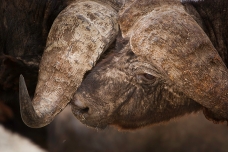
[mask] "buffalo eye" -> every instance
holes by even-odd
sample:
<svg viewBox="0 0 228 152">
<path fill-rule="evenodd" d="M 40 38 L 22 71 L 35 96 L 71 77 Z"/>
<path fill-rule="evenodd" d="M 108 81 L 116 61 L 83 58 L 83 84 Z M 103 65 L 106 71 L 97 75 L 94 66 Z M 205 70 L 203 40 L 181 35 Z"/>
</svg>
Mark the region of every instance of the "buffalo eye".
<svg viewBox="0 0 228 152">
<path fill-rule="evenodd" d="M 143 74 L 138 74 L 137 77 L 137 81 L 140 83 L 145 83 L 150 84 L 155 82 L 156 81 L 156 77 L 150 74 L 146 73 L 141 73 Z"/>
<path fill-rule="evenodd" d="M 143 75 L 146 79 L 151 80 L 155 79 L 156 78 L 152 75 L 145 73 Z"/>
</svg>

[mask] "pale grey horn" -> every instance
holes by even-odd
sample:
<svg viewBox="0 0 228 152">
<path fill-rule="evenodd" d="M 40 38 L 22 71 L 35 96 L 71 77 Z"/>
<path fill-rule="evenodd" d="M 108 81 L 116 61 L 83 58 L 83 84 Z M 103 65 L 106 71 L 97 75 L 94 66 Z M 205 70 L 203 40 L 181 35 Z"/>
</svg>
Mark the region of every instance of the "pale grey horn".
<svg viewBox="0 0 228 152">
<path fill-rule="evenodd" d="M 41 60 L 37 85 L 34 97 L 31 102 L 22 75 L 20 78 L 20 99 L 21 113 L 24 123 L 31 127 L 35 128 L 42 127 L 50 123 L 59 112 L 64 109 L 71 99 L 73 94 L 81 83 L 84 75 L 88 71 L 93 67 L 100 56 L 115 39 L 118 33 L 117 12 L 110 7 L 91 1 L 84 2 L 76 2 L 71 4 L 60 13 L 55 20 L 52 26 L 48 36 L 46 47 Z"/>
</svg>

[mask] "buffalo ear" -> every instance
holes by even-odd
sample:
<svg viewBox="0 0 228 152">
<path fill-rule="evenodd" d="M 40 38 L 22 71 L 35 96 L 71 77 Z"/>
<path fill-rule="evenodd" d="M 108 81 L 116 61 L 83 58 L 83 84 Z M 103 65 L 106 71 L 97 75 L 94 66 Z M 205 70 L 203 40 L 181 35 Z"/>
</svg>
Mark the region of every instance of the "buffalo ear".
<svg viewBox="0 0 228 152">
<path fill-rule="evenodd" d="M 131 48 L 136 55 L 144 57 L 149 62 L 163 71 L 160 72 L 165 73 L 165 78 L 175 84 L 181 91 L 213 113 L 214 119 L 222 121 L 224 120 L 228 120 L 228 72 L 226 67 L 210 40 L 201 28 L 191 16 L 185 12 L 183 6 L 162 6 L 155 9 L 151 12 L 143 17 L 134 25 L 134 29 L 130 36 L 130 42 Z"/>
</svg>

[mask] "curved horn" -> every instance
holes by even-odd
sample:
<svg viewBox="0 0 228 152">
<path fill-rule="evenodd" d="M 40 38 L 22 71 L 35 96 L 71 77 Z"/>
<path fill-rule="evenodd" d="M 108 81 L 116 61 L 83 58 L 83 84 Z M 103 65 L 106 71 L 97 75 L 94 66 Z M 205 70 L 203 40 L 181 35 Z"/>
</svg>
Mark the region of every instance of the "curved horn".
<svg viewBox="0 0 228 152">
<path fill-rule="evenodd" d="M 133 52 L 140 56 L 144 56 L 153 65 L 158 67 L 165 76 L 164 79 L 172 82 L 184 93 L 194 100 L 213 112 L 215 120 L 222 120 L 220 121 L 228 120 L 228 70 L 207 36 L 197 23 L 193 19 L 190 15 L 187 14 L 182 6 L 178 5 L 174 6 L 162 6 L 154 10 L 149 14 L 141 19 L 134 28 L 136 29 L 130 38 L 130 42 Z"/>
<path fill-rule="evenodd" d="M 73 3 L 71 4 L 60 13 L 55 20 L 52 26 L 48 36 L 46 47 L 41 60 L 37 85 L 33 101 L 30 101 L 28 93 L 22 77 L 20 79 L 20 99 L 21 113 L 24 123 L 31 127 L 35 128 L 42 127 L 50 123 L 56 114 L 57 115 L 69 102 L 73 94 L 77 89 L 81 82 L 85 73 L 92 68 L 100 56 L 114 40 L 118 32 L 118 24 L 116 20 L 116 12 L 111 8 L 92 1 L 85 1 L 87 2 Z"/>
</svg>

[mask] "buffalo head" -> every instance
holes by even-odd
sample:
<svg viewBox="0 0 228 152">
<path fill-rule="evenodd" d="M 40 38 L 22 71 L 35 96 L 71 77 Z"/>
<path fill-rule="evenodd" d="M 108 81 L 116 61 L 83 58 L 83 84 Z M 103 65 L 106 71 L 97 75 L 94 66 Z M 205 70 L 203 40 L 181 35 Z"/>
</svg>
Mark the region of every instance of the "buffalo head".
<svg viewBox="0 0 228 152">
<path fill-rule="evenodd" d="M 214 120 L 215 122 L 228 120 L 228 75 L 226 66 L 221 59 L 207 36 L 201 28 L 191 16 L 185 12 L 184 8 L 179 3 L 175 2 L 171 5 L 159 5 L 150 12 L 145 15 L 136 9 L 140 5 L 144 5 L 142 1 L 136 6 L 130 7 L 120 14 L 119 24 L 124 39 L 128 41 L 127 45 L 120 51 L 111 53 L 107 58 L 96 65 L 86 77 L 77 91 L 72 101 L 72 110 L 76 117 L 84 123 L 90 126 L 95 127 L 102 128 L 110 124 L 117 125 L 123 128 L 136 128 L 150 124 L 166 121 L 172 118 L 204 108 L 206 116 Z M 135 10 L 130 14 L 129 8 Z M 129 22 L 126 21 L 126 16 L 129 16 Z M 131 20 L 136 23 L 130 25 Z M 125 20 L 121 18 L 124 16 Z"/>
</svg>

